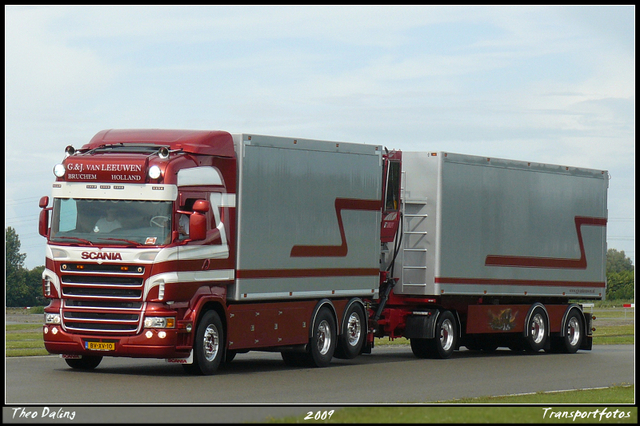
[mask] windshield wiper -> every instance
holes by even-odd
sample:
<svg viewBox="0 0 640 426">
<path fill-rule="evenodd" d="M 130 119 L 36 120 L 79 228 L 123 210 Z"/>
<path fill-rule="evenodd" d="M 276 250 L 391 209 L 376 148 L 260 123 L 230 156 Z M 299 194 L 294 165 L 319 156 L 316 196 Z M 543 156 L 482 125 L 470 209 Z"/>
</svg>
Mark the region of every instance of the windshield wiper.
<svg viewBox="0 0 640 426">
<path fill-rule="evenodd" d="M 93 246 L 93 244 L 91 241 L 81 238 L 77 237 L 61 236 L 55 236 L 57 237 L 53 237 L 49 240 L 62 239 L 67 239 L 76 240 L 83 243 L 88 244 Z"/>
<path fill-rule="evenodd" d="M 126 239 L 116 238 L 99 238 L 99 240 L 106 240 L 121 241 L 129 243 L 131 245 L 135 246 L 139 246 L 140 244 L 140 243 L 130 240 Z"/>
</svg>

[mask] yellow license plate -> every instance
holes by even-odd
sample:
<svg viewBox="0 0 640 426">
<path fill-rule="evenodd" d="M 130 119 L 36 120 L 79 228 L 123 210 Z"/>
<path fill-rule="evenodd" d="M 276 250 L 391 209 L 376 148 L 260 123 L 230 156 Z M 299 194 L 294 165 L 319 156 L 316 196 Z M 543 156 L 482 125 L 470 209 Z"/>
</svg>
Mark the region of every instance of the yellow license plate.
<svg viewBox="0 0 640 426">
<path fill-rule="evenodd" d="M 90 350 L 101 351 L 111 351 L 115 350 L 115 343 L 113 342 L 85 342 L 85 345 L 86 349 Z"/>
</svg>

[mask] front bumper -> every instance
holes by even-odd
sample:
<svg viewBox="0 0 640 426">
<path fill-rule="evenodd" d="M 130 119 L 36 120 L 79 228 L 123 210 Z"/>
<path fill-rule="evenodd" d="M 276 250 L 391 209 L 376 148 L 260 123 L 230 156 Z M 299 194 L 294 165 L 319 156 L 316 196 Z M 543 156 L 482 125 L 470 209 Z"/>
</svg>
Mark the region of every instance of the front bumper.
<svg viewBox="0 0 640 426">
<path fill-rule="evenodd" d="M 104 356 L 150 358 L 185 358 L 189 356 L 191 348 L 178 345 L 186 333 L 173 329 L 148 329 L 142 330 L 141 334 L 130 336 L 82 334 L 72 334 L 64 331 L 60 325 L 43 325 L 44 344 L 47 351 L 54 354 Z M 95 347 L 100 349 L 89 349 Z M 98 345 L 94 343 L 103 343 Z"/>
</svg>

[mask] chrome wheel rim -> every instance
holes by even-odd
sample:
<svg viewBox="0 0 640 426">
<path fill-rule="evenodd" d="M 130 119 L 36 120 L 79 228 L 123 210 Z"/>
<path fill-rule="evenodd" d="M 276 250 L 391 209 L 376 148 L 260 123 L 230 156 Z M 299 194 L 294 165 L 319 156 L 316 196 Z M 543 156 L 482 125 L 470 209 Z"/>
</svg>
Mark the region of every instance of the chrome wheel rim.
<svg viewBox="0 0 640 426">
<path fill-rule="evenodd" d="M 210 362 L 214 360 L 218 353 L 220 345 L 219 339 L 218 332 L 217 328 L 212 324 L 206 328 L 204 335 L 203 340 L 204 355 L 206 360 Z"/>
<path fill-rule="evenodd" d="M 322 320 L 318 326 L 318 333 L 317 344 L 318 352 L 322 355 L 327 354 L 330 348 L 332 336 L 331 335 L 331 330 L 329 324 L 326 320 Z"/>
<path fill-rule="evenodd" d="M 445 319 L 442 324 L 440 332 L 440 341 L 442 349 L 446 351 L 450 350 L 453 344 L 454 339 L 453 328 L 453 324 L 450 319 Z"/>
<path fill-rule="evenodd" d="M 354 311 L 350 316 L 347 322 L 347 338 L 349 346 L 356 346 L 360 339 L 361 333 L 361 325 L 360 318 Z"/>
<path fill-rule="evenodd" d="M 567 327 L 567 335 L 568 341 L 571 346 L 576 346 L 581 336 L 580 325 L 576 317 L 572 317 L 569 321 Z"/>
<path fill-rule="evenodd" d="M 544 320 L 540 314 L 536 314 L 532 319 L 530 326 L 530 334 L 534 343 L 539 344 L 544 339 L 545 333 L 545 325 Z"/>
</svg>

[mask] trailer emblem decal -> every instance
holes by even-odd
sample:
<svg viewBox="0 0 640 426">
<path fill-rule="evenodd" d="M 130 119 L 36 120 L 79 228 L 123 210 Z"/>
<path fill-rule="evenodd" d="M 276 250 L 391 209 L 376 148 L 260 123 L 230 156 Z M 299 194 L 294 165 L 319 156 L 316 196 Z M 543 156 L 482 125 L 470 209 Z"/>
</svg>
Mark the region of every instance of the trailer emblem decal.
<svg viewBox="0 0 640 426">
<path fill-rule="evenodd" d="M 576 216 L 574 220 L 577 234 L 580 252 L 580 258 L 576 259 L 541 257 L 512 256 L 488 255 L 485 260 L 485 266 L 522 267 L 530 267 L 568 269 L 587 269 L 587 263 L 585 249 L 582 237 L 581 225 L 602 226 L 606 226 L 607 218 L 597 218 Z"/>
<path fill-rule="evenodd" d="M 491 329 L 496 330 L 509 331 L 515 328 L 516 322 L 516 317 L 518 312 L 513 313 L 511 308 L 508 308 L 501 311 L 496 315 L 489 310 L 488 312 L 490 321 L 489 322 Z"/>
<path fill-rule="evenodd" d="M 347 256 L 348 250 L 344 227 L 341 214 L 342 210 L 353 210 L 378 211 L 382 209 L 382 204 L 380 200 L 370 200 L 356 199 L 336 198 L 335 203 L 335 207 L 341 239 L 341 245 L 335 246 L 318 246 L 308 245 L 310 246 L 299 245 L 293 246 L 291 250 L 290 257 L 343 257 Z"/>
</svg>

